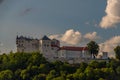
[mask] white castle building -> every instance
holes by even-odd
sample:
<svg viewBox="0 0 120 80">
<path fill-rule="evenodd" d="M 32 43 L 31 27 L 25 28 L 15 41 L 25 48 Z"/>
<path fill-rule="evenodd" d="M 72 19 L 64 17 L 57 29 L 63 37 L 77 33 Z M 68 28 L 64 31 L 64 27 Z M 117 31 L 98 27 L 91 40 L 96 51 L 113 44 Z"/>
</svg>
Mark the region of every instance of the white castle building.
<svg viewBox="0 0 120 80">
<path fill-rule="evenodd" d="M 56 60 L 67 61 L 71 63 L 79 63 L 81 61 L 93 59 L 93 57 L 88 51 L 87 47 L 78 47 L 68 46 L 64 46 L 60 47 L 60 41 L 55 39 L 51 39 L 46 36 L 42 37 L 44 38 L 38 39 L 34 39 L 21 36 L 18 37 L 17 35 L 16 42 L 17 48 L 17 52 L 28 52 L 26 53 L 33 52 L 41 52 L 45 58 L 51 61 Z M 107 58 L 107 54 L 106 53 L 104 58 L 103 56 L 104 59 Z M 104 54 L 103 55 L 104 57 Z"/>
</svg>

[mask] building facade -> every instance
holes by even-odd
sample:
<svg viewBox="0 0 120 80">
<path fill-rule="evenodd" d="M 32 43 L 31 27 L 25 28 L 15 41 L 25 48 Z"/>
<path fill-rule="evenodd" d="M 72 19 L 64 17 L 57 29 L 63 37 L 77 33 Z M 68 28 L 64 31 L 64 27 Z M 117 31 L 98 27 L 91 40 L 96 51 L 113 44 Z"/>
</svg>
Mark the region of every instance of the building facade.
<svg viewBox="0 0 120 80">
<path fill-rule="evenodd" d="M 68 46 L 64 46 L 60 47 L 60 41 L 55 39 L 51 39 L 46 36 L 42 37 L 44 38 L 39 39 L 25 38 L 27 37 L 20 36 L 18 37 L 17 35 L 16 42 L 17 48 L 17 52 L 41 52 L 45 58 L 49 60 L 50 61 L 56 60 L 67 61 L 71 63 L 77 63 L 81 61 L 93 59 L 93 57 L 88 51 L 87 47 L 78 47 Z M 105 56 L 103 57 L 104 59 L 107 58 L 107 53 L 102 54 Z"/>
<path fill-rule="evenodd" d="M 34 39 L 21 36 L 19 38 L 17 35 L 16 42 L 17 48 L 17 52 L 28 52 L 26 53 L 33 52 L 39 52 L 39 43 L 38 45 L 39 41 L 38 39 Z"/>
<path fill-rule="evenodd" d="M 62 47 L 61 47 L 59 51 L 59 56 L 58 54 L 59 58 L 73 59 L 76 58 L 92 58 L 91 54 L 89 53 L 87 47 L 76 47 L 68 46 L 64 46 Z"/>
</svg>

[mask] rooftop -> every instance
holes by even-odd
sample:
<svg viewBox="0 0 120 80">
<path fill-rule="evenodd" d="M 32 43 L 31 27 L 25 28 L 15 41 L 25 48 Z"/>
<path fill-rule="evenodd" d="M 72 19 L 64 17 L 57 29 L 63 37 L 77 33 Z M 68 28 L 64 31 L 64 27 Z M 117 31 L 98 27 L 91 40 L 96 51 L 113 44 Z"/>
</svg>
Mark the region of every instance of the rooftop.
<svg viewBox="0 0 120 80">
<path fill-rule="evenodd" d="M 84 51 L 88 50 L 87 47 L 78 47 L 68 46 L 64 46 L 60 48 L 60 50 L 64 50 L 77 51 L 81 51 L 86 50 Z"/>
<path fill-rule="evenodd" d="M 47 35 L 43 36 L 44 37 L 40 40 L 51 40 L 46 36 Z"/>
</svg>

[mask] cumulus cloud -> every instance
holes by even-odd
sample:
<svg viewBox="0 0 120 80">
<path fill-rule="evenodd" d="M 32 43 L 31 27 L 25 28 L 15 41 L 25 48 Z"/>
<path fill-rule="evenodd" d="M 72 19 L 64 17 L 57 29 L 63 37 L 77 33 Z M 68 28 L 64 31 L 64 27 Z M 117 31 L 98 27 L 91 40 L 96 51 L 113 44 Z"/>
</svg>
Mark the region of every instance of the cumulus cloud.
<svg viewBox="0 0 120 80">
<path fill-rule="evenodd" d="M 63 34 L 50 35 L 49 37 L 52 39 L 54 38 L 59 40 L 63 43 L 72 44 L 70 45 L 75 45 L 85 43 L 86 44 L 87 43 L 91 40 L 97 40 L 95 39 L 99 40 L 101 37 L 97 35 L 97 32 L 93 32 L 87 33 L 84 35 L 82 35 L 82 33 L 78 31 L 74 31 L 73 29 L 68 29 L 70 30 L 65 30 L 67 31 Z M 111 38 L 110 39 L 105 41 L 105 42 L 99 44 L 100 50 L 99 52 L 108 52 L 109 54 L 108 53 L 109 57 L 114 57 L 115 56 L 114 49 L 117 45 L 120 45 L 120 36 L 115 36 Z M 87 42 L 86 40 L 87 38 Z"/>
<path fill-rule="evenodd" d="M 120 36 L 114 36 L 116 37 L 112 37 L 112 38 L 108 40 L 103 43 L 102 43 L 98 46 L 100 46 L 100 51 L 103 51 L 108 52 L 110 57 L 114 57 L 115 56 L 114 52 L 114 48 L 118 45 L 120 44 Z"/>
<path fill-rule="evenodd" d="M 99 38 L 99 36 L 97 36 L 97 32 L 88 33 L 84 35 L 82 35 L 82 33 L 78 31 L 74 31 L 73 29 L 68 29 L 70 30 L 65 30 L 67 31 L 63 34 L 50 35 L 49 37 L 52 39 L 54 38 L 59 40 L 64 43 L 68 44 L 75 45 L 79 44 L 85 41 L 84 39 L 87 39 L 87 41 L 94 40 Z"/>
<path fill-rule="evenodd" d="M 106 12 L 106 14 L 102 19 L 100 23 L 100 25 L 102 28 L 106 28 L 115 27 L 116 24 L 120 23 L 120 0 L 107 0 L 107 4 L 105 12 Z"/>
<path fill-rule="evenodd" d="M 54 35 L 50 35 L 49 38 L 52 39 L 56 39 L 61 40 L 61 36 L 62 38 L 63 34 L 52 34 Z"/>
<path fill-rule="evenodd" d="M 69 30 L 68 29 L 62 37 L 61 39 L 64 43 L 65 42 L 69 44 L 73 44 L 74 45 L 80 42 L 82 37 L 81 33 L 79 31 L 75 31 L 72 29 Z"/>
<path fill-rule="evenodd" d="M 95 40 L 100 38 L 101 37 L 97 36 L 97 32 L 91 32 L 93 33 L 88 33 L 84 35 L 84 38 L 87 39 L 91 40 Z"/>
<path fill-rule="evenodd" d="M 54 38 L 58 39 L 62 42 L 73 45 L 75 45 L 79 43 L 80 43 L 80 42 L 82 38 L 82 36 L 80 32 L 79 31 L 75 31 L 72 29 L 67 30 L 64 34 L 50 35 L 49 37 L 53 39 Z"/>
</svg>

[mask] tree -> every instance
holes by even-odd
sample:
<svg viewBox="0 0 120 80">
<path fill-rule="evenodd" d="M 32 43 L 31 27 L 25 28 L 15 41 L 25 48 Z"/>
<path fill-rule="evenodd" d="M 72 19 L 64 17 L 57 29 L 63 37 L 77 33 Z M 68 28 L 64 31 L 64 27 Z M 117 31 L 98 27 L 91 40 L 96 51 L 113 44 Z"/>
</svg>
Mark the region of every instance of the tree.
<svg viewBox="0 0 120 80">
<path fill-rule="evenodd" d="M 45 80 L 46 76 L 45 74 L 41 74 L 34 76 L 35 77 L 31 80 Z"/>
<path fill-rule="evenodd" d="M 93 55 L 94 59 L 95 57 L 98 53 L 99 49 L 99 45 L 94 41 L 90 41 L 87 45 L 88 51 Z"/>
<path fill-rule="evenodd" d="M 95 80 L 94 68 L 93 70 L 93 68 L 88 66 L 85 70 L 84 72 L 86 75 L 86 80 Z"/>
<path fill-rule="evenodd" d="M 56 71 L 55 70 L 51 70 L 47 76 L 46 75 L 46 80 L 54 80 L 52 79 L 56 77 Z"/>
<path fill-rule="evenodd" d="M 91 61 L 88 66 L 89 66 L 95 69 L 95 68 L 99 68 L 100 66 L 99 62 L 98 62 L 94 60 L 95 61 Z"/>
<path fill-rule="evenodd" d="M 115 73 L 115 71 L 111 68 L 102 68 L 101 71 L 103 72 L 104 76 L 105 79 L 108 80 L 116 80 Z"/>
<path fill-rule="evenodd" d="M 31 56 L 28 61 L 28 63 L 32 63 L 30 64 L 38 66 L 42 63 L 46 63 L 47 62 L 46 59 L 42 56 L 43 55 L 38 52 L 33 52 L 31 55 Z"/>
<path fill-rule="evenodd" d="M 64 77 L 60 76 L 58 77 L 52 79 L 54 80 L 66 80 Z"/>
<path fill-rule="evenodd" d="M 83 62 L 79 64 L 81 65 L 80 66 L 76 71 L 77 74 L 82 73 L 83 73 L 86 68 L 88 65 L 89 64 Z"/>
<path fill-rule="evenodd" d="M 114 50 L 116 58 L 120 60 L 120 46 L 117 46 Z"/>
<path fill-rule="evenodd" d="M 14 79 L 17 80 L 21 80 L 21 79 L 20 75 L 22 70 L 20 69 L 19 69 L 15 71 L 14 74 Z"/>
<path fill-rule="evenodd" d="M 0 74 L 0 80 L 13 80 L 13 72 L 10 70 L 3 70 L 5 71 L 1 71 Z"/>
<path fill-rule="evenodd" d="M 120 76 L 120 66 L 118 66 L 116 70 L 117 74 L 119 74 Z"/>
<path fill-rule="evenodd" d="M 24 80 L 30 80 L 30 75 L 28 70 L 26 69 L 25 69 L 21 71 L 20 77 Z"/>
</svg>

